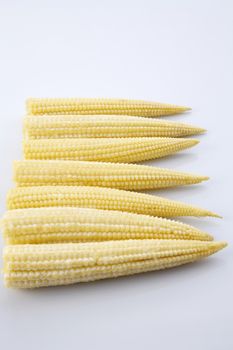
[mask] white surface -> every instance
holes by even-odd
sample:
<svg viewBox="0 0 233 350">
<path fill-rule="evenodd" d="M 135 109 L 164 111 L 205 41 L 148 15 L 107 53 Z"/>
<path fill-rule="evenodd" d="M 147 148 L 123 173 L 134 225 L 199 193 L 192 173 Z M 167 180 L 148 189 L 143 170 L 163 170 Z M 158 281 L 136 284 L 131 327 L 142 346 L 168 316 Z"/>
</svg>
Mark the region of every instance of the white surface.
<svg viewBox="0 0 233 350">
<path fill-rule="evenodd" d="M 233 293 L 232 222 L 233 193 L 232 188 L 232 114 L 233 10 L 231 1 L 173 1 L 70 1 L 14 1 L 0 0 L 0 48 L 1 52 L 0 79 L 1 110 L 0 129 L 1 205 L 1 215 L 5 209 L 5 194 L 12 185 L 12 161 L 21 157 L 22 119 L 24 112 L 24 102 L 27 97 L 68 97 L 72 96 L 137 98 L 193 106 L 192 113 L 169 119 L 189 122 L 208 128 L 208 134 L 201 137 L 201 145 L 153 164 L 210 175 L 211 181 L 196 186 L 158 192 L 171 198 L 193 203 L 213 210 L 223 215 L 225 220 L 205 219 L 188 219 L 184 220 L 210 232 L 219 240 L 228 240 L 230 247 L 202 262 L 168 271 L 87 284 L 27 291 L 7 290 L 0 284 L 0 347 L 7 350 L 48 349 L 147 349 L 231 350 L 233 346 L 233 316 L 232 297 Z"/>
</svg>

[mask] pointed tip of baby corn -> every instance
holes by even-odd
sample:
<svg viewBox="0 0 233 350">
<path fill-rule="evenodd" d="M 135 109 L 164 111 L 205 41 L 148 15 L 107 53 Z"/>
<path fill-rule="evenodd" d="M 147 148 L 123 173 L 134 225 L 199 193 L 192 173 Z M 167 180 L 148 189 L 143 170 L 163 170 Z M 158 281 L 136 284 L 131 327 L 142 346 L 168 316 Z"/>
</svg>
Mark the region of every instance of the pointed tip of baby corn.
<svg viewBox="0 0 233 350">
<path fill-rule="evenodd" d="M 191 107 L 187 106 L 178 106 L 178 110 L 179 109 L 184 112 L 189 111 L 193 110 L 192 109 Z"/>
<path fill-rule="evenodd" d="M 207 181 L 211 178 L 208 176 L 202 176 L 200 175 L 199 177 L 200 181 Z"/>
<path fill-rule="evenodd" d="M 175 220 L 174 222 L 178 224 L 180 223 L 182 227 L 182 225 L 184 225 L 183 229 L 185 229 L 184 231 L 186 232 L 186 236 L 184 236 L 184 239 L 192 240 L 205 241 L 213 241 L 214 239 L 214 237 L 210 234 L 195 227 L 185 224 L 182 223 Z"/>
<path fill-rule="evenodd" d="M 207 176 L 197 175 L 193 174 L 193 175 L 191 174 L 186 176 L 188 182 L 188 180 L 194 181 L 191 183 L 200 183 L 204 181 L 208 181 L 209 179 L 209 177 Z"/>
<path fill-rule="evenodd" d="M 173 104 L 167 104 L 167 106 L 168 106 L 172 109 L 176 110 L 178 112 L 184 112 L 192 110 L 192 108 L 188 106 Z"/>
<path fill-rule="evenodd" d="M 208 242 L 210 254 L 213 254 L 217 252 L 226 247 L 227 247 L 228 243 L 225 241 L 214 241 L 212 242 Z"/>
<path fill-rule="evenodd" d="M 206 257 L 216 253 L 227 246 L 228 245 L 227 242 L 223 241 L 213 241 L 215 240 L 209 241 L 197 241 L 192 240 L 188 241 L 187 240 L 187 244 L 191 246 L 189 247 L 194 247 L 196 244 L 197 246 L 196 248 L 198 253 L 202 252 L 202 257 Z"/>
<path fill-rule="evenodd" d="M 209 180 L 208 176 L 191 173 L 177 172 L 177 175 L 181 177 L 183 181 L 179 183 L 181 185 L 196 184 L 203 183 L 201 182 Z"/>
<path fill-rule="evenodd" d="M 199 127 L 192 127 L 194 128 L 194 132 L 197 134 L 203 134 L 207 132 L 207 129 L 206 129 Z"/>
<path fill-rule="evenodd" d="M 208 131 L 205 129 L 194 125 L 186 124 L 184 125 L 189 129 L 185 130 L 186 134 L 183 135 L 185 136 L 198 135 L 206 133 Z"/>
<path fill-rule="evenodd" d="M 192 110 L 192 108 L 187 106 L 171 105 L 170 106 L 170 107 L 172 114 L 177 114 L 187 112 Z"/>
<path fill-rule="evenodd" d="M 186 207 L 190 209 L 191 216 L 202 217 L 210 217 L 221 218 L 223 217 L 218 214 L 204 208 L 196 207 L 197 206 L 188 205 L 190 206 Z"/>
<path fill-rule="evenodd" d="M 220 215 L 216 213 L 209 211 L 204 211 L 204 215 L 209 217 L 213 217 L 221 219 L 222 219 L 224 218 Z"/>
<path fill-rule="evenodd" d="M 208 233 L 207 233 L 203 231 L 198 231 L 201 233 L 199 233 L 200 237 L 200 240 L 209 242 L 213 242 L 214 241 L 214 237 Z"/>
<path fill-rule="evenodd" d="M 199 144 L 200 141 L 198 139 L 190 138 L 172 138 L 170 137 L 166 138 L 158 137 L 154 137 L 155 141 L 157 142 L 158 138 L 160 141 L 165 140 L 166 140 L 168 144 L 173 145 L 175 146 L 173 147 L 178 147 L 177 151 L 178 150 L 182 150 L 183 149 L 190 148 L 198 144 Z M 148 140 L 151 138 L 147 138 Z"/>
<path fill-rule="evenodd" d="M 195 211 L 197 217 L 212 217 L 222 219 L 223 217 L 218 214 L 215 213 L 211 211 L 205 209 L 197 208 L 193 207 L 193 208 Z"/>
<path fill-rule="evenodd" d="M 173 139 L 174 144 L 180 144 L 181 149 L 185 149 L 193 147 L 198 144 L 199 144 L 200 141 L 196 139 L 188 139 L 184 138 L 180 139 L 179 138 L 177 139 Z"/>
<path fill-rule="evenodd" d="M 191 147 L 195 145 L 200 143 L 201 142 L 197 139 L 191 138 L 175 138 L 171 139 L 175 141 L 173 142 L 179 141 L 177 142 L 181 141 L 182 143 L 187 145 Z"/>
<path fill-rule="evenodd" d="M 187 140 L 190 141 L 188 143 L 190 146 L 191 147 L 200 143 L 200 141 L 196 139 L 191 139 Z"/>
</svg>

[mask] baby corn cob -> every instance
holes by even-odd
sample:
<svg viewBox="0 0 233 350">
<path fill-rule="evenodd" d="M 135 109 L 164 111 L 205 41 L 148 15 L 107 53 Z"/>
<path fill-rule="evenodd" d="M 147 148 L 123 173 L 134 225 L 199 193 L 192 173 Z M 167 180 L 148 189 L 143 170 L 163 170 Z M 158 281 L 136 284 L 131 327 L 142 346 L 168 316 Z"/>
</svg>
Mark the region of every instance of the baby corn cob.
<svg viewBox="0 0 233 350">
<path fill-rule="evenodd" d="M 143 116 L 147 117 L 178 114 L 190 110 L 190 108 L 181 106 L 152 102 L 147 102 L 139 100 L 113 99 L 103 99 L 81 98 L 30 98 L 27 102 L 27 110 L 28 114 L 40 115 L 49 114 L 70 114 L 95 115 L 99 114 L 112 115 L 122 115 Z"/>
<path fill-rule="evenodd" d="M 203 133 L 206 130 L 186 124 L 138 117 L 120 116 L 111 116 L 111 117 L 104 115 L 99 116 L 65 115 L 56 115 L 52 116 L 48 115 L 41 116 L 29 115 L 24 118 L 24 129 L 26 136 L 33 139 L 48 138 L 46 139 L 55 138 L 108 138 L 131 137 L 175 137 L 186 136 Z"/>
<path fill-rule="evenodd" d="M 138 162 L 151 159 L 163 157 L 195 145 L 200 141 L 192 139 L 170 138 L 158 138 L 135 138 L 87 139 L 52 139 L 30 140 L 25 140 L 24 145 L 24 153 L 25 159 L 33 159 L 48 160 L 52 159 L 71 160 L 80 160 L 95 161 L 118 162 L 127 163 Z"/>
<path fill-rule="evenodd" d="M 81 282 L 85 282 L 121 276 L 174 267 L 184 264 L 196 261 L 215 253 L 226 246 L 226 242 L 208 242 L 177 240 L 128 240 L 124 241 L 115 241 L 96 243 L 81 243 L 38 245 L 9 245 L 4 248 L 4 282 L 7 287 L 22 288 L 33 288 L 47 286 L 63 285 Z"/>
<path fill-rule="evenodd" d="M 48 208 L 39 208 L 19 209 L 7 211 L 4 215 L 1 223 L 5 240 L 9 244 L 56 243 L 61 243 L 97 241 L 115 240 L 136 239 L 174 239 L 213 240 L 212 236 L 193 227 L 182 223 L 166 219 L 132 213 L 94 209 L 90 208 L 56 207 L 54 208 L 46 207 Z"/>
<path fill-rule="evenodd" d="M 208 179 L 208 177 L 195 175 L 161 168 L 132 164 L 119 164 L 95 162 L 75 161 L 46 161 L 24 160 L 24 161 L 14 161 L 14 180 L 18 186 L 68 185 L 83 185 L 105 187 L 133 190 L 140 190 L 162 188 L 198 183 Z"/>
<path fill-rule="evenodd" d="M 207 210 L 196 207 L 183 203 L 152 195 L 108 188 L 85 186 L 39 186 L 37 187 L 19 187 L 11 189 L 8 193 L 7 198 L 7 207 L 9 210 L 16 209 L 51 207 L 86 207 L 99 209 L 123 211 L 162 217 L 191 216 L 208 216 L 219 217 L 218 215 Z"/>
</svg>

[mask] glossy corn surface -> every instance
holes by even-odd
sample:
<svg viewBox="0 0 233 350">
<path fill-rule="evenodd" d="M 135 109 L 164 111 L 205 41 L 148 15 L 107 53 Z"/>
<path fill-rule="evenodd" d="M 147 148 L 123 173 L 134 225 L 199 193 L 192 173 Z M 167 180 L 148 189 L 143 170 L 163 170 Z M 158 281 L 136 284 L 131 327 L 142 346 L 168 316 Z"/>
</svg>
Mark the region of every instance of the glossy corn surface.
<svg viewBox="0 0 233 350">
<path fill-rule="evenodd" d="M 169 138 L 158 138 L 134 138 L 86 139 L 51 139 L 29 140 L 24 140 L 24 153 L 25 159 L 53 160 L 79 160 L 94 161 L 132 163 L 163 157 L 191 147 L 197 144 L 200 141 L 193 139 Z"/>
<path fill-rule="evenodd" d="M 24 118 L 24 127 L 25 137 L 34 139 L 47 138 L 103 138 L 154 137 L 181 137 L 203 133 L 205 130 L 201 128 L 186 124 L 174 122 L 137 117 L 123 116 L 111 116 L 111 117 L 104 115 L 95 116 L 69 115 L 42 115 L 29 115 Z"/>
<path fill-rule="evenodd" d="M 162 188 L 199 183 L 208 179 L 208 177 L 180 172 L 168 169 L 132 164 L 120 164 L 96 162 L 76 161 L 56 161 L 24 160 L 24 161 L 14 161 L 14 180 L 17 186 L 69 185 L 83 185 L 114 188 L 132 190 L 140 190 Z"/>
<path fill-rule="evenodd" d="M 80 282 L 85 282 L 151 271 L 169 268 L 196 261 L 200 259 L 208 256 L 218 251 L 226 246 L 226 242 L 210 242 L 175 240 L 127 240 L 125 241 L 115 241 L 96 243 L 81 243 L 38 245 L 9 245 L 4 248 L 4 282 L 7 287 L 20 288 L 33 288 L 47 286 L 65 285 Z"/>
<path fill-rule="evenodd" d="M 15 209 L 51 207 L 56 207 L 60 206 L 69 207 L 85 207 L 109 210 L 113 210 L 131 212 L 161 217 L 192 216 L 211 216 L 218 217 L 218 215 L 210 211 L 180 202 L 171 200 L 158 196 L 121 190 L 108 188 L 85 186 L 35 186 L 31 187 L 19 187 L 13 188 L 8 192 L 7 199 L 7 208 L 10 210 Z"/>
<path fill-rule="evenodd" d="M 142 100 L 113 99 L 103 99 L 81 98 L 29 98 L 26 105 L 28 114 L 42 115 L 47 114 L 76 114 L 89 115 L 91 114 L 96 115 L 100 114 L 109 115 L 121 115 L 142 116 L 149 117 L 178 114 L 188 110 L 191 108 L 162 103 L 141 101 Z"/>
</svg>

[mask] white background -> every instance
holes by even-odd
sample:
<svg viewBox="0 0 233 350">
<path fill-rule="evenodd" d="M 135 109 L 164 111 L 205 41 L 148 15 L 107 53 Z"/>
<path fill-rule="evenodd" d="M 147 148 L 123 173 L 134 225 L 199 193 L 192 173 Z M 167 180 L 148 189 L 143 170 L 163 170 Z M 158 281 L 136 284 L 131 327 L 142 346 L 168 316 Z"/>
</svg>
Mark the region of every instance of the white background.
<svg viewBox="0 0 233 350">
<path fill-rule="evenodd" d="M 170 120 L 181 120 L 208 128 L 208 133 L 200 138 L 201 144 L 180 154 L 154 163 L 161 166 L 209 175 L 211 180 L 200 185 L 158 192 L 166 197 L 180 200 L 206 207 L 223 215 L 225 220 L 211 219 L 186 219 L 185 221 L 210 232 L 219 240 L 227 240 L 230 244 L 228 248 L 202 262 L 171 270 L 87 284 L 27 291 L 7 290 L 0 283 L 0 348 L 9 350 L 50 349 L 150 349 L 233 350 L 233 314 L 232 297 L 233 293 L 232 222 L 233 193 L 232 188 L 232 143 L 233 18 L 233 1 L 174 0 L 146 1 L 58 1 L 16 1 L 0 0 L 0 94 L 1 102 L 0 133 L 1 215 L 4 211 L 6 191 L 12 186 L 12 161 L 22 157 L 22 118 L 25 112 L 24 104 L 26 97 L 112 97 L 135 98 L 192 106 L 194 111 L 179 117 L 171 117 Z"/>
</svg>

